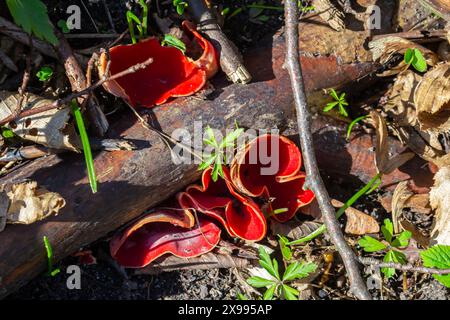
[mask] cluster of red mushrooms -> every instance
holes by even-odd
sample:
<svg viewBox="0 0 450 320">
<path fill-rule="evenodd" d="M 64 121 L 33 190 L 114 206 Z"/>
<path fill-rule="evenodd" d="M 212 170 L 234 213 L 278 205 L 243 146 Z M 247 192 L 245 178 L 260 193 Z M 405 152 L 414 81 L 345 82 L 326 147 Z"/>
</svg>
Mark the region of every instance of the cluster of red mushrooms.
<svg viewBox="0 0 450 320">
<path fill-rule="evenodd" d="M 157 208 L 114 236 L 110 243 L 111 254 L 123 267 L 136 268 L 144 267 L 159 257 L 168 253 L 185 258 L 194 257 L 211 251 L 220 241 L 222 228 L 232 237 L 250 241 L 258 241 L 264 238 L 267 232 L 267 221 L 272 218 L 282 222 L 290 220 L 300 209 L 313 201 L 314 195 L 312 191 L 304 189 L 305 173 L 301 172 L 301 154 L 297 146 L 286 137 L 266 134 L 258 137 L 246 144 L 244 148 L 238 152 L 229 168 L 224 166 L 224 177 L 213 182 L 210 168 L 203 171 L 201 185 L 191 185 L 183 192 L 177 194 L 175 204 L 169 208 Z M 190 22 L 184 21 L 183 28 L 188 37 L 184 40 L 189 51 L 198 53 L 196 60 L 189 58 L 176 48 L 162 46 L 157 38 L 150 38 L 133 45 L 120 45 L 110 49 L 109 56 L 102 55 L 99 71 L 101 75 L 114 75 L 151 57 L 154 61 L 144 69 L 107 82 L 103 85 L 107 91 L 123 99 L 132 106 L 152 107 L 166 102 L 169 98 L 192 95 L 203 87 L 208 79 L 218 71 L 217 55 L 212 44 L 201 36 Z M 278 163 L 277 170 L 268 175 L 264 171 L 267 165 L 260 156 L 262 148 Z M 276 142 L 277 148 L 271 147 Z"/>
</svg>

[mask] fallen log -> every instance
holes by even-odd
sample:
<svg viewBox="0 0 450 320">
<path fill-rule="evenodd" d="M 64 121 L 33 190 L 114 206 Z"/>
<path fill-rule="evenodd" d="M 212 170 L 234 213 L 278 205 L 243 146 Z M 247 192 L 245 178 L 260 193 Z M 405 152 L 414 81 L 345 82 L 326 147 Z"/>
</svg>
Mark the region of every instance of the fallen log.
<svg viewBox="0 0 450 320">
<path fill-rule="evenodd" d="M 110 138 L 122 137 L 133 141 L 138 150 L 128 151 L 100 152 L 94 155 L 100 191 L 92 195 L 87 177 L 83 157 L 77 154 L 55 155 L 36 160 L 0 179 L 0 184 L 18 182 L 28 179 L 62 195 L 67 203 L 59 215 L 28 226 L 8 225 L 0 235 L 0 297 L 4 297 L 27 282 L 46 268 L 46 257 L 42 239 L 45 234 L 52 245 L 56 261 L 74 252 L 79 248 L 102 237 L 140 215 L 144 210 L 160 203 L 199 178 L 196 164 L 186 165 L 175 165 L 171 158 L 171 153 L 156 133 L 144 128 L 135 118 L 131 112 L 123 112 L 118 119 L 113 120 L 109 133 Z M 295 117 L 289 78 L 283 67 L 285 55 L 284 40 L 279 34 L 272 39 L 247 54 L 245 63 L 254 78 L 253 82 L 245 86 L 233 84 L 229 85 L 224 77 L 217 76 L 213 81 L 215 89 L 212 100 L 200 100 L 194 97 L 180 98 L 146 113 L 154 126 L 169 134 L 178 128 L 185 128 L 192 134 L 195 121 L 201 120 L 204 124 L 223 131 L 237 120 L 240 126 L 256 129 L 267 129 L 278 127 L 281 133 L 295 132 Z M 357 90 L 362 83 L 355 85 L 355 81 L 373 71 L 375 67 L 367 53 L 362 48 L 367 35 L 349 30 L 338 34 L 323 26 L 312 23 L 305 23 L 300 43 L 306 53 L 301 59 L 305 75 L 306 88 L 311 97 L 321 89 L 351 83 L 351 89 Z M 372 145 L 372 137 L 368 135 L 356 136 L 350 145 L 345 142 L 344 125 L 319 116 L 314 121 L 314 129 L 319 166 L 324 171 L 345 176 L 355 175 L 363 181 L 370 179 L 374 171 Z M 411 178 L 408 174 L 398 170 L 384 178 L 392 183 Z M 350 63 L 355 51 L 347 49 L 350 44 L 358 48 L 359 63 Z M 421 170 L 422 162 L 418 161 L 414 163 L 414 176 Z M 394 140 L 392 144 L 399 150 L 401 145 Z"/>
</svg>

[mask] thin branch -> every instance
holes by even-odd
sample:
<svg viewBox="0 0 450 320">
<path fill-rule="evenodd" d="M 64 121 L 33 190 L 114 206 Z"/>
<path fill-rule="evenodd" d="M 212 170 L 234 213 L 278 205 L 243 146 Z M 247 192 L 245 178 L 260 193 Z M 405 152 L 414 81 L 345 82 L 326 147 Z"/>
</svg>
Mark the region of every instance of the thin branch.
<svg viewBox="0 0 450 320">
<path fill-rule="evenodd" d="M 26 62 L 26 68 L 23 75 L 22 82 L 21 86 L 18 88 L 18 92 L 20 96 L 20 97 L 17 103 L 17 106 L 12 116 L 18 116 L 21 112 L 22 107 L 24 100 L 25 102 L 26 94 L 26 89 L 28 85 L 29 79 L 30 81 L 31 65 L 31 57 L 34 51 L 34 47 L 33 47 L 31 35 L 30 34 L 29 39 L 30 51 L 27 57 Z"/>
<path fill-rule="evenodd" d="M 374 266 L 378 268 L 393 268 L 397 270 L 405 271 L 410 272 L 416 272 L 420 273 L 429 274 L 443 275 L 450 274 L 450 269 L 440 269 L 424 267 L 417 267 L 409 264 L 403 265 L 399 263 L 389 263 L 377 260 L 373 258 L 367 257 L 359 257 L 360 262 L 365 265 L 370 265 Z"/>
<path fill-rule="evenodd" d="M 57 108 L 67 104 L 74 99 L 85 95 L 89 93 L 100 86 L 107 81 L 111 81 L 124 76 L 138 71 L 145 68 L 153 62 L 153 58 L 149 58 L 143 62 L 132 66 L 123 71 L 120 72 L 109 77 L 105 75 L 99 80 L 94 84 L 81 91 L 75 92 L 71 94 L 64 98 L 56 100 L 53 103 L 44 105 L 41 107 L 28 110 L 21 112 L 17 117 L 12 115 L 0 121 L 0 125 L 3 125 L 14 120 L 25 117 L 33 115 Z"/>
<path fill-rule="evenodd" d="M 310 114 L 307 106 L 302 73 L 300 62 L 298 38 L 298 12 L 297 1 L 289 0 L 284 1 L 285 11 L 286 45 L 287 51 L 286 62 L 292 85 L 293 92 L 297 115 L 297 122 L 302 151 L 304 156 L 305 166 L 307 177 L 307 184 L 315 194 L 319 204 L 327 230 L 337 250 L 341 256 L 346 269 L 350 282 L 350 291 L 359 299 L 370 300 L 372 298 L 368 291 L 365 283 L 359 271 L 359 265 L 356 256 L 346 242 L 339 224 L 335 217 L 335 210 L 331 204 L 329 196 L 319 172 L 315 155 L 311 130 Z"/>
</svg>

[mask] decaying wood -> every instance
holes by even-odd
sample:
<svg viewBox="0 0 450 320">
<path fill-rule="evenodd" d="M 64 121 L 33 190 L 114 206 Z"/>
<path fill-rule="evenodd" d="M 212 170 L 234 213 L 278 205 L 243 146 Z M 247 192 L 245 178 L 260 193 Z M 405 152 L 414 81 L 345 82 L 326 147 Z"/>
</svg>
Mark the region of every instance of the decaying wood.
<svg viewBox="0 0 450 320">
<path fill-rule="evenodd" d="M 199 178 L 198 164 L 173 164 L 170 152 L 157 134 L 142 127 L 131 112 L 124 112 L 110 128 L 110 137 L 132 139 L 138 150 L 93 153 L 100 191 L 93 195 L 90 189 L 82 154 L 68 157 L 53 155 L 32 162 L 0 179 L 0 183 L 19 182 L 28 179 L 34 180 L 51 191 L 57 192 L 65 199 L 67 204 L 58 215 L 28 226 L 9 225 L 0 235 L 0 297 L 6 295 L 27 282 L 47 267 L 45 251 L 42 242 L 42 236 L 46 235 L 53 247 L 55 259 L 59 260 L 112 231 L 138 216 L 148 208 L 160 203 Z M 195 121 L 202 120 L 204 124 L 221 130 L 233 126 L 235 119 L 243 128 L 266 129 L 278 127 L 281 134 L 295 134 L 295 115 L 289 77 L 283 66 L 285 59 L 284 39 L 278 35 L 247 54 L 247 65 L 255 80 L 246 86 L 228 83 L 225 78 L 217 77 L 211 81 L 215 88 L 214 100 L 200 100 L 193 97 L 181 98 L 141 114 L 169 135 L 176 129 L 185 128 L 193 136 Z M 372 136 L 355 132 L 352 137 L 352 143 L 348 144 L 345 139 L 346 126 L 317 115 L 312 124 L 313 137 L 320 169 L 345 177 L 353 175 L 366 182 L 373 177 L 375 171 Z M 350 83 L 374 70 L 374 65 L 367 59 L 355 64 L 342 64 L 339 55 L 349 48 L 339 50 L 329 47 L 336 52 L 331 56 L 314 56 L 310 54 L 301 57 L 305 78 L 306 91 L 312 95 L 323 87 L 336 87 L 344 83 Z M 409 161 L 410 168 L 397 170 L 384 178 L 387 184 L 394 184 L 402 180 L 411 180 L 410 172 L 426 180 L 427 176 L 422 162 Z M 316 50 L 317 37 L 311 36 L 312 30 L 322 33 L 331 31 L 326 26 L 322 29 L 306 22 L 302 27 L 306 36 L 299 41 L 305 50 Z M 401 144 L 392 142 L 392 148 L 402 149 Z"/>
</svg>

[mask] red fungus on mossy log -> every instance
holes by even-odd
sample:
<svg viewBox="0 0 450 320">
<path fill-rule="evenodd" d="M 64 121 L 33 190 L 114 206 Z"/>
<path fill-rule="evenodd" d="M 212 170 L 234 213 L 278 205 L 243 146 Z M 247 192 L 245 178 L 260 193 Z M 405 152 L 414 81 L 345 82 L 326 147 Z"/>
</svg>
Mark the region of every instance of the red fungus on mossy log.
<svg viewBox="0 0 450 320">
<path fill-rule="evenodd" d="M 144 40 L 136 44 L 115 46 L 109 50 L 110 67 L 109 75 L 114 75 L 144 61 L 149 58 L 153 58 L 153 62 L 145 68 L 116 79 L 104 83 L 104 88 L 113 95 L 120 97 L 133 106 L 151 107 L 165 103 L 170 97 L 178 97 L 189 96 L 200 90 L 205 84 L 207 79 L 211 78 L 218 70 L 217 56 L 213 45 L 198 33 L 195 26 L 188 21 L 184 21 L 182 25 L 185 32 L 188 36 L 192 36 L 192 40 L 187 44 L 187 48 L 198 46 L 202 49 L 202 54 L 197 60 L 193 60 L 182 53 L 179 49 L 161 45 L 159 39 L 154 37 Z M 99 75 L 104 76 L 107 71 L 108 58 L 106 52 L 100 56 Z"/>
</svg>

